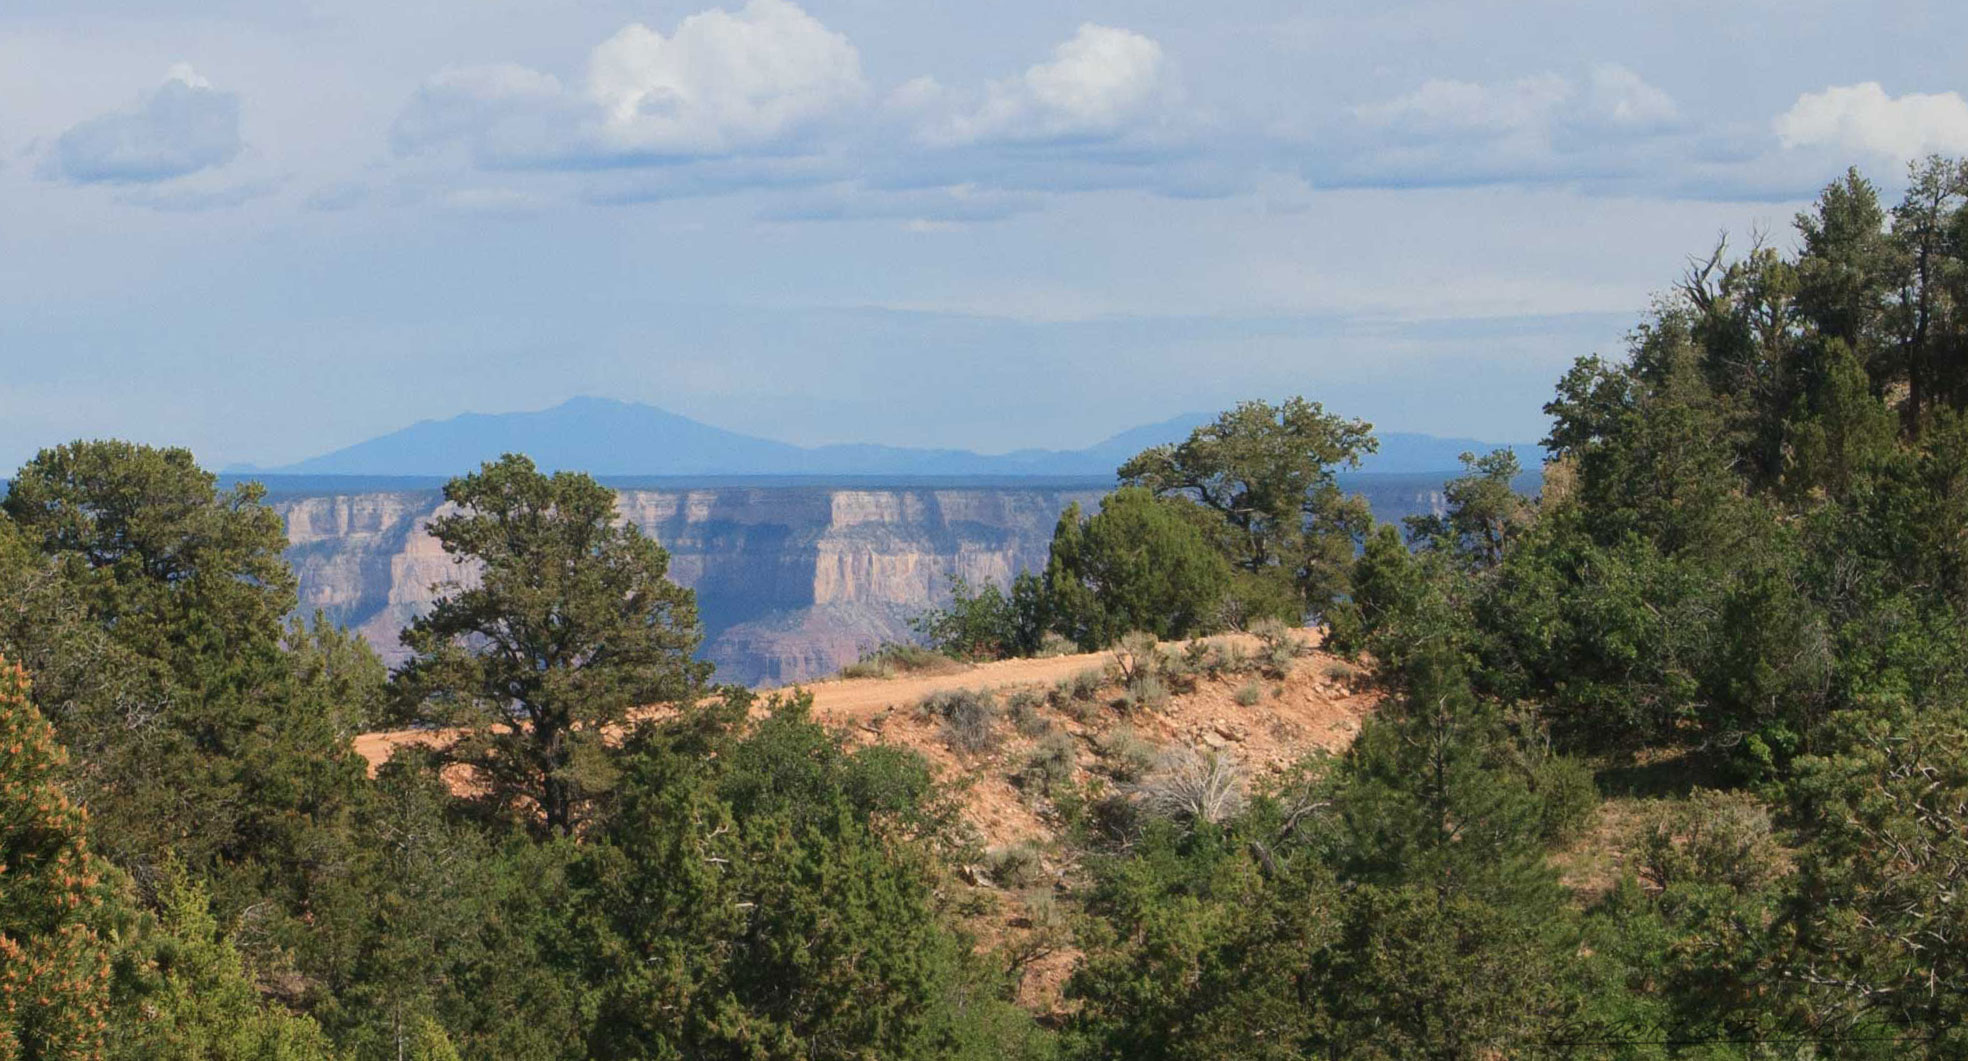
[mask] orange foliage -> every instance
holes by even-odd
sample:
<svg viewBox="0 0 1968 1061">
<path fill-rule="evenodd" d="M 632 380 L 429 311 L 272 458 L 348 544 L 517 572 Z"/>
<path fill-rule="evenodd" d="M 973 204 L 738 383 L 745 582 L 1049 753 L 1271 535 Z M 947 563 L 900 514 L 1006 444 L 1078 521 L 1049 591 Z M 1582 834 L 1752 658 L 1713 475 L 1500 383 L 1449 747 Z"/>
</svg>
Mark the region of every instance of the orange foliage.
<svg viewBox="0 0 1968 1061">
<path fill-rule="evenodd" d="M 87 850 L 85 816 L 60 789 L 56 776 L 65 759 L 49 725 L 28 699 L 29 679 L 19 666 L 0 659 L 0 784 L 0 1061 L 26 1057 L 65 1061 L 83 1061 L 103 1057 L 110 965 L 106 947 L 88 922 L 102 901 L 92 857 Z"/>
</svg>

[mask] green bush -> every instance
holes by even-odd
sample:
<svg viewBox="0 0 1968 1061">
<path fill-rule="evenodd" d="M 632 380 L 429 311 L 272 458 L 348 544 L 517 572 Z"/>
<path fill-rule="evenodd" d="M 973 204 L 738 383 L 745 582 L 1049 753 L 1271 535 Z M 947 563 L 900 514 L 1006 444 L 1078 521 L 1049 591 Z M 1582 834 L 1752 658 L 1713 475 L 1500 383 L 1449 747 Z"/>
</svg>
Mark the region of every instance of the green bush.
<svg viewBox="0 0 1968 1061">
<path fill-rule="evenodd" d="M 1773 833 L 1769 810 L 1750 793 L 1696 789 L 1687 800 L 1661 806 L 1647 823 L 1641 845 L 1640 875 L 1659 889 L 1682 883 L 1726 886 L 1740 893 L 1749 893 L 1771 882 L 1786 865 Z"/>
<path fill-rule="evenodd" d="M 1233 579 L 1230 565 L 1210 544 L 1187 501 L 1159 498 L 1143 488 L 1125 487 L 1105 496 L 1097 513 L 1085 518 L 1076 503 L 1059 518 L 1045 575 L 1052 627 L 1090 651 L 1114 644 L 1130 631 L 1144 631 L 1158 639 L 1180 639 L 1211 630 L 1220 620 L 1223 599 Z"/>
<path fill-rule="evenodd" d="M 975 591 L 961 575 L 951 575 L 951 603 L 945 608 L 931 609 L 911 620 L 910 626 L 934 649 L 952 658 L 969 662 L 1031 656 L 1040 651 L 1048 625 L 1046 593 L 1039 577 L 1027 571 L 1014 579 L 1009 593 L 990 583 Z"/>
</svg>

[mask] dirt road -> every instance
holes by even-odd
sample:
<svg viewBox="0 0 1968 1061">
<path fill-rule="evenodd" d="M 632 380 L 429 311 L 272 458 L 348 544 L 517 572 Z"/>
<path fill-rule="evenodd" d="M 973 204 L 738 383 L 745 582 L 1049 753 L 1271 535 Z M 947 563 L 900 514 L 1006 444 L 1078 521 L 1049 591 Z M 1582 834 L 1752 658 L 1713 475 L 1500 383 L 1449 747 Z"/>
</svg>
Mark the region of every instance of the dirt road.
<svg viewBox="0 0 1968 1061">
<path fill-rule="evenodd" d="M 1043 658 L 1007 660 L 971 666 L 959 671 L 934 675 L 824 681 L 798 686 L 813 694 L 815 718 L 825 722 L 848 723 L 871 717 L 886 708 L 914 704 L 930 694 L 944 691 L 981 688 L 997 689 L 1025 685 L 1051 684 L 1090 668 L 1103 667 L 1114 658 L 1110 651 Z M 399 730 L 365 734 L 355 739 L 355 750 L 368 761 L 371 774 L 399 747 L 418 743 L 441 745 L 451 740 L 452 730 Z M 1240 644 L 1247 649 L 1254 648 L 1257 640 L 1246 635 L 1227 635 L 1209 640 Z M 1316 645 L 1316 633 L 1304 630 L 1300 635 Z"/>
</svg>

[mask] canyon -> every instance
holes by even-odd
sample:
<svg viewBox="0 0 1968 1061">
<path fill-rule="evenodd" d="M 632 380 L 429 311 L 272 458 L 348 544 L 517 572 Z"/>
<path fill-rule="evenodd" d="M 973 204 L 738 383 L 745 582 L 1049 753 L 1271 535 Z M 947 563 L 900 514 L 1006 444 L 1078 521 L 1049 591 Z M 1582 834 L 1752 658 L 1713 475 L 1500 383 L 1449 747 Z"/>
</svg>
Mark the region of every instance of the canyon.
<svg viewBox="0 0 1968 1061">
<path fill-rule="evenodd" d="M 952 576 L 1003 586 L 1020 571 L 1043 568 L 1058 515 L 1071 503 L 1094 508 L 1112 478 L 850 482 L 734 477 L 696 481 L 616 482 L 619 512 L 670 551 L 670 577 L 695 590 L 706 637 L 702 655 L 717 665 L 719 680 L 764 687 L 828 676 L 884 641 L 908 639 L 910 618 L 947 600 Z M 437 480 L 370 480 L 331 476 L 269 476 L 267 501 L 284 519 L 300 591 L 299 613 L 355 629 L 392 665 L 404 658 L 398 633 L 462 573 L 425 529 L 445 503 Z M 1442 474 L 1350 476 L 1345 486 L 1366 496 L 1381 520 L 1440 509 Z"/>
</svg>

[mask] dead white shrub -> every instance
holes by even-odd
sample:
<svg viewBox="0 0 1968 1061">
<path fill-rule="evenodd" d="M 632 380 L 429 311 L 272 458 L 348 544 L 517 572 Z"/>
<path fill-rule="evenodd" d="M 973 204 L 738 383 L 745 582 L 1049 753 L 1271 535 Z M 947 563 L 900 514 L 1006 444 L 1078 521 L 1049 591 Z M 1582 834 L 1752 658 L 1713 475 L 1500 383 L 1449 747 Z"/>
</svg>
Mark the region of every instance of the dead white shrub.
<svg viewBox="0 0 1968 1061">
<path fill-rule="evenodd" d="M 1180 821 L 1219 824 L 1237 815 L 1244 808 L 1245 798 L 1243 772 L 1231 758 L 1216 751 L 1199 751 L 1189 747 L 1176 747 L 1165 752 L 1149 775 L 1135 786 L 1135 792 L 1144 810 L 1155 815 Z"/>
</svg>

